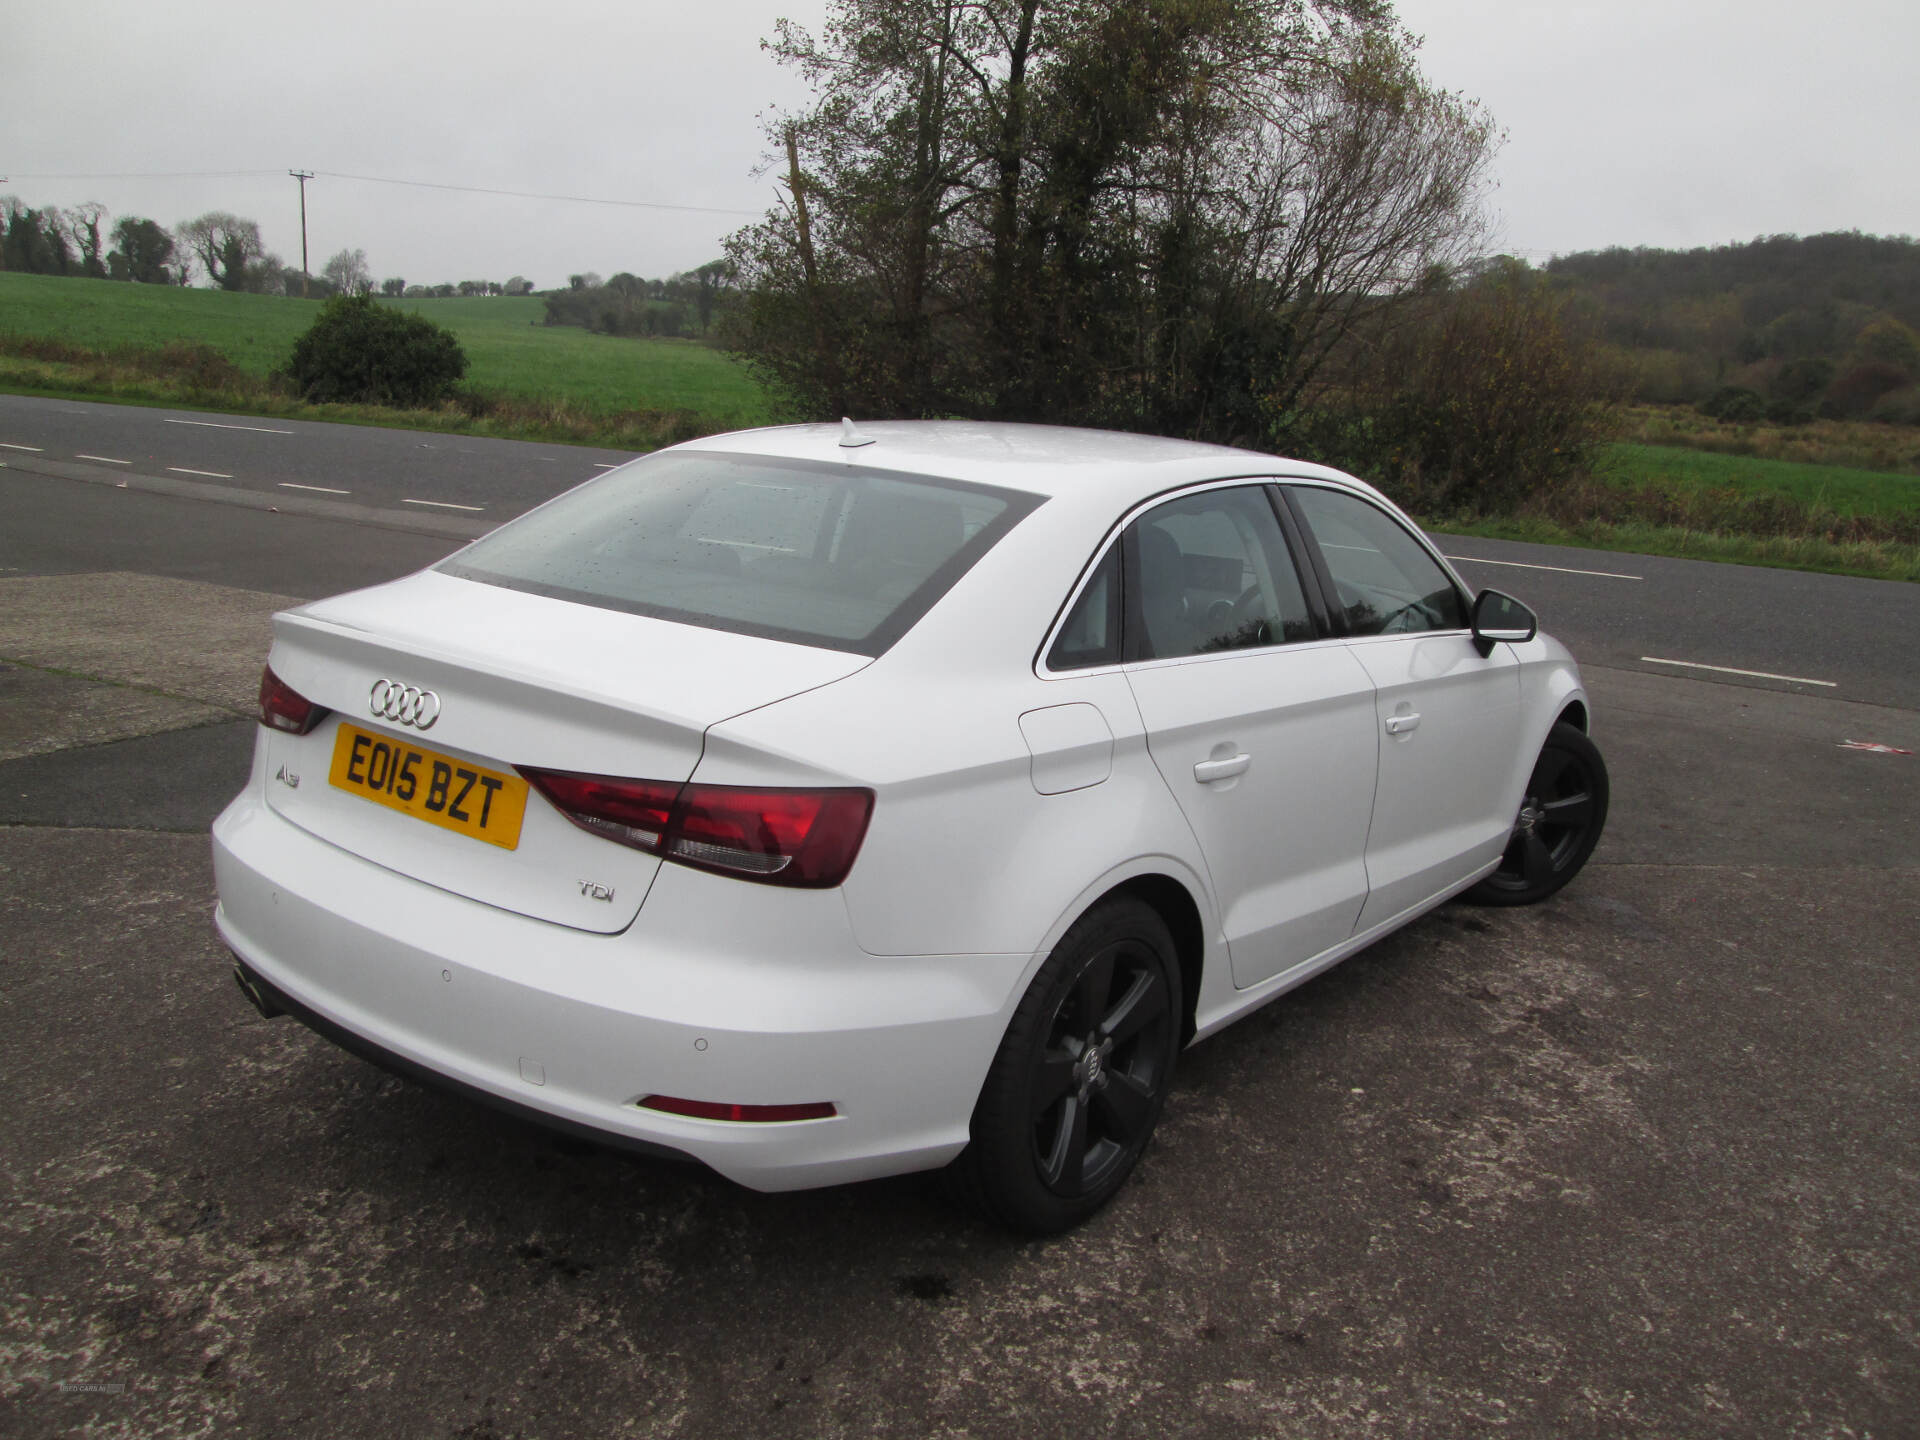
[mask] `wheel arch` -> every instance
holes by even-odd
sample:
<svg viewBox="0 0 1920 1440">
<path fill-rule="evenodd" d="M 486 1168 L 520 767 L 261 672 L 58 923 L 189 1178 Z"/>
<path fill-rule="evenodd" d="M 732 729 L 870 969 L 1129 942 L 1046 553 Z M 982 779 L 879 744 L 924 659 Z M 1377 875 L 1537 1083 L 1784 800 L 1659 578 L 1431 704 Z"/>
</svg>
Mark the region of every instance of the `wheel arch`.
<svg viewBox="0 0 1920 1440">
<path fill-rule="evenodd" d="M 1590 716 L 1584 700 L 1575 700 L 1564 707 L 1557 716 L 1556 723 L 1566 723 L 1585 733 L 1590 733 Z"/>
<path fill-rule="evenodd" d="M 1101 894 L 1083 910 L 1083 914 L 1117 897 L 1137 898 L 1160 914 L 1174 942 L 1182 993 L 1181 1034 L 1182 1048 L 1191 1042 L 1195 1033 L 1198 995 L 1204 969 L 1205 931 L 1199 904 L 1183 882 L 1165 873 L 1152 872 L 1133 876 Z"/>
</svg>

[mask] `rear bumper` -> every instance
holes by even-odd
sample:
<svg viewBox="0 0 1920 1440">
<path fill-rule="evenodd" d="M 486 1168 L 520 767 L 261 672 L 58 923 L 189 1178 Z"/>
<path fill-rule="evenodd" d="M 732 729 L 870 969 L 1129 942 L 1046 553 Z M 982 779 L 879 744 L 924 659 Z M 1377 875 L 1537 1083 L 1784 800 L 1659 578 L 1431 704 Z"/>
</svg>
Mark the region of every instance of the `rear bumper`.
<svg viewBox="0 0 1920 1440">
<path fill-rule="evenodd" d="M 966 1144 L 968 1119 L 1031 956 L 873 957 L 857 948 L 838 892 L 781 891 L 664 866 L 636 924 L 620 935 L 598 935 L 537 921 L 439 890 L 364 861 L 297 828 L 260 802 L 256 781 L 214 824 L 218 929 L 261 996 L 339 1044 L 377 1063 L 605 1144 L 692 1159 L 750 1188 L 780 1191 L 942 1166 Z M 700 1120 L 639 1108 L 651 1093 L 745 1105 L 832 1101 L 832 1119 L 764 1124 Z"/>
</svg>

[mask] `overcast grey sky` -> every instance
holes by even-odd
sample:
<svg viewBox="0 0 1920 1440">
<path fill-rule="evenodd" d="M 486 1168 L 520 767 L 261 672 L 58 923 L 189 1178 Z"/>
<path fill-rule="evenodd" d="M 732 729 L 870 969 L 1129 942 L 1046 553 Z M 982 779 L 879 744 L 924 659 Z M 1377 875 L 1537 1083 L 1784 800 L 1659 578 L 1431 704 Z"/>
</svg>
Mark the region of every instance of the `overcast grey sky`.
<svg viewBox="0 0 1920 1440">
<path fill-rule="evenodd" d="M 343 246 L 365 249 L 374 274 L 423 283 L 524 275 L 547 287 L 582 269 L 662 275 L 713 259 L 723 236 L 772 202 L 773 180 L 751 174 L 764 149 L 760 116 L 801 99 L 798 83 L 758 48 L 780 15 L 817 25 L 826 0 L 739 0 L 422 4 L 412 0 L 336 0 L 325 6 L 225 0 L 0 0 L 0 190 L 35 205 L 96 201 L 170 225 L 215 208 L 258 219 L 270 249 L 299 264 L 299 192 L 289 167 L 324 172 L 307 186 L 312 267 Z M 1833 229 L 1919 234 L 1920 2 L 1903 0 L 1398 0 L 1433 82 L 1481 99 L 1507 133 L 1493 198 L 1502 246 L 1534 257 L 1613 244 L 1687 246 Z M 389 185 L 344 175 L 710 208 L 722 214 L 564 203 Z M 166 175 L 182 178 L 45 179 L 41 176 Z"/>
</svg>

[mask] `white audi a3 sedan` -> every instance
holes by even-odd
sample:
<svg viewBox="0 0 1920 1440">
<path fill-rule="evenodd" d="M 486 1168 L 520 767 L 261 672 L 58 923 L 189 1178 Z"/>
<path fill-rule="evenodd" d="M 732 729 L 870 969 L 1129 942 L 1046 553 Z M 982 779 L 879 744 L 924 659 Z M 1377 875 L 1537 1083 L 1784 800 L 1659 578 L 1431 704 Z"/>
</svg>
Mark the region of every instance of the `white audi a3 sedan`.
<svg viewBox="0 0 1920 1440">
<path fill-rule="evenodd" d="M 1369 485 L 1322 467 L 1190 442 L 1025 425 L 842 422 L 717 436 L 652 454 L 567 493 L 416 575 L 277 615 L 251 778 L 214 826 L 219 926 L 248 997 L 381 1064 L 602 1142 L 695 1160 L 746 1186 L 776 1191 L 950 1165 L 959 1192 L 1004 1225 L 1037 1233 L 1070 1227 L 1114 1195 L 1149 1141 L 1183 1049 L 1451 897 L 1517 904 L 1546 898 L 1578 872 L 1602 831 L 1609 792 L 1577 666 L 1518 600 L 1469 590 L 1417 528 Z"/>
</svg>

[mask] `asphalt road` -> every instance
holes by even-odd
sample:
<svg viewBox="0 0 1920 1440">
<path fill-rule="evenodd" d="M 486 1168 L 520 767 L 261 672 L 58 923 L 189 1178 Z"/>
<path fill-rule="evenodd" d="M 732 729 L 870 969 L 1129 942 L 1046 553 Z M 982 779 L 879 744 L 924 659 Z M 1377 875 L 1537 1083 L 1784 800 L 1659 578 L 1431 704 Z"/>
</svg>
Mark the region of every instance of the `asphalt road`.
<svg viewBox="0 0 1920 1440">
<path fill-rule="evenodd" d="M 0 462 L 19 467 L 47 461 L 76 465 L 110 476 L 144 475 L 227 487 L 285 502 L 306 499 L 499 523 L 633 456 L 626 452 L 311 422 L 0 395 Z"/>
<path fill-rule="evenodd" d="M 237 786 L 253 736 L 246 710 L 274 608 L 429 564 L 459 537 L 372 521 L 261 509 L 11 468 L 0 471 L 0 1074 L 0 1432 L 9 1435 L 969 1435 L 1909 1437 L 1920 1409 L 1920 979 L 1913 960 L 1920 921 L 1920 756 L 1842 748 L 1849 739 L 1920 751 L 1910 587 L 1455 540 L 1469 577 L 1527 597 L 1583 658 L 1614 783 L 1613 817 L 1593 863 L 1554 903 L 1521 912 L 1446 908 L 1189 1053 L 1149 1160 L 1113 1208 L 1064 1240 L 1016 1244 L 957 1215 L 925 1176 L 783 1197 L 571 1145 L 376 1072 L 288 1022 L 261 1022 L 237 995 L 212 927 L 205 823 Z M 1775 681 L 1651 664 L 1645 655 L 1797 676 Z"/>
<path fill-rule="evenodd" d="M 220 499 L 364 525 L 423 530 L 456 542 L 476 535 L 629 458 L 630 453 L 358 427 L 0 396 L 0 467 L 172 498 Z M 1920 587 L 1776 570 L 1449 537 L 1441 542 L 1472 584 L 1507 590 L 1536 607 L 1547 629 L 1589 663 L 1711 678 L 1725 682 L 1920 708 L 1920 646 L 1887 643 L 1889 637 L 1920 635 Z M 169 528 L 192 545 L 184 518 Z M 323 579 L 310 593 L 328 593 Z"/>
</svg>

